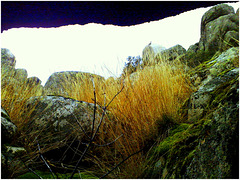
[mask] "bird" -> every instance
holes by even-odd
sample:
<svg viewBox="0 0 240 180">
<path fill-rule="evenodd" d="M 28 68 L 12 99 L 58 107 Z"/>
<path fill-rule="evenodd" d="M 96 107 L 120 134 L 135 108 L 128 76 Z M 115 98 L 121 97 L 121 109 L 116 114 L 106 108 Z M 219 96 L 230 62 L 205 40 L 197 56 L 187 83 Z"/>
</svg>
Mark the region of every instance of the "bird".
<svg viewBox="0 0 240 180">
<path fill-rule="evenodd" d="M 149 41 L 151 42 L 147 45 L 150 46 L 152 42 L 153 41 Z"/>
</svg>

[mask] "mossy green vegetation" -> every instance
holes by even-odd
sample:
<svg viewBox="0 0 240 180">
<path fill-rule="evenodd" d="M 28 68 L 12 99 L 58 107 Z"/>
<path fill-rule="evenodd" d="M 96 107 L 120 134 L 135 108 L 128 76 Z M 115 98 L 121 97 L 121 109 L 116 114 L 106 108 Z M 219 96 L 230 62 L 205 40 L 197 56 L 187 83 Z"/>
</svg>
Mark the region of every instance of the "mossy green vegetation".
<svg viewBox="0 0 240 180">
<path fill-rule="evenodd" d="M 183 167 L 185 169 L 185 164 L 191 159 L 194 153 L 197 142 L 197 138 L 199 134 L 201 129 L 199 124 L 190 124 L 184 123 L 177 125 L 169 130 L 169 136 L 163 140 L 149 152 L 149 165 L 147 169 L 144 173 L 144 178 L 178 178 L 174 176 L 177 176 Z"/>
<path fill-rule="evenodd" d="M 54 176 L 56 177 L 53 177 L 53 174 L 50 172 L 45 172 L 37 170 L 34 172 L 38 174 L 38 176 L 32 172 L 29 172 L 25 174 L 18 176 L 17 179 L 39 179 L 39 176 L 44 179 L 68 179 L 71 175 L 71 173 L 62 174 L 60 173 L 56 173 Z M 73 179 L 95 179 L 99 178 L 90 173 L 82 172 L 83 173 L 78 173 L 74 174 Z M 57 174 L 57 178 L 56 176 Z"/>
</svg>

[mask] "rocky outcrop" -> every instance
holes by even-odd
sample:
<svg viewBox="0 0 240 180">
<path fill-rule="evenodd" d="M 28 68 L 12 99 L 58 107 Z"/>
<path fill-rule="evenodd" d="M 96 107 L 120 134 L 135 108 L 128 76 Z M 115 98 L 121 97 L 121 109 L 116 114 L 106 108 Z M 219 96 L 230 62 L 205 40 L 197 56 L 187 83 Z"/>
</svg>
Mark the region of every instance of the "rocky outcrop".
<svg viewBox="0 0 240 180">
<path fill-rule="evenodd" d="M 199 44 L 199 48 L 200 50 L 209 51 L 219 51 L 217 50 L 223 51 L 227 49 L 232 46 L 238 46 L 239 26 L 239 19 L 238 15 L 234 13 L 234 8 L 225 4 L 220 4 L 215 6 L 206 12 L 203 16 L 201 22 L 201 38 Z"/>
<path fill-rule="evenodd" d="M 163 140 L 149 152 L 149 168 L 143 173 L 145 178 L 171 178 L 178 179 L 182 178 L 193 179 L 210 179 L 239 178 L 238 170 L 239 168 L 239 148 L 238 144 L 239 138 L 239 70 L 238 66 L 239 52 L 238 47 L 232 47 L 226 51 L 201 64 L 192 70 L 190 76 L 200 78 L 199 83 L 194 85 L 197 89 L 184 104 L 180 111 L 185 122 L 177 124 L 170 129 L 168 133 L 168 137 Z"/>
<path fill-rule="evenodd" d="M 81 81 L 82 82 L 87 79 L 89 81 L 91 81 L 91 77 L 96 78 L 100 81 L 104 81 L 104 78 L 101 76 L 89 73 L 87 73 L 76 71 L 64 71 L 62 72 L 57 72 L 52 74 L 48 79 L 44 87 L 44 93 L 47 95 L 56 95 L 69 96 L 68 92 L 67 94 L 66 88 L 72 88 L 70 87 L 69 87 L 71 83 L 81 85 Z"/>
<path fill-rule="evenodd" d="M 238 11 L 235 13 L 232 7 L 225 4 L 220 4 L 213 7 L 204 14 L 201 21 L 201 37 L 199 42 L 189 47 L 186 54 L 181 60 L 186 62 L 190 67 L 195 67 L 204 62 L 210 60 L 215 53 L 223 52 L 232 47 L 239 47 L 239 18 Z"/>
<path fill-rule="evenodd" d="M 45 151 L 58 147 L 59 148 L 65 146 L 68 141 L 74 139 L 80 141 L 84 138 L 87 139 L 86 133 L 87 135 L 92 129 L 93 115 L 94 105 L 90 103 L 75 100 L 70 98 L 66 98 L 59 96 L 42 96 L 38 97 L 33 97 L 28 100 L 26 104 L 27 109 L 26 111 L 31 113 L 26 113 L 29 119 L 28 125 L 26 125 L 26 132 L 31 132 L 29 138 L 33 141 L 38 141 L 41 146 L 45 147 Z M 98 108 L 96 115 L 95 124 L 95 129 L 99 122 L 101 113 L 101 109 Z"/>
<path fill-rule="evenodd" d="M 15 69 L 15 71 L 14 78 L 22 83 L 27 80 L 28 74 L 26 70 L 27 69 Z"/>
<path fill-rule="evenodd" d="M 23 88 L 23 89 L 27 89 L 28 88 L 29 90 L 35 88 L 36 90 L 37 88 L 40 95 L 42 94 L 43 88 L 41 84 L 41 80 L 40 80 L 36 77 L 29 77 L 28 79 L 28 74 L 26 69 L 15 69 L 16 61 L 15 56 L 7 49 L 2 48 L 1 51 L 1 58 L 2 56 L 1 62 L 2 66 L 1 67 L 1 77 L 2 81 L 1 87 L 4 88 L 11 85 L 12 84 L 14 84 L 13 90 L 11 91 L 15 92 L 19 91 L 17 90 Z"/>
</svg>

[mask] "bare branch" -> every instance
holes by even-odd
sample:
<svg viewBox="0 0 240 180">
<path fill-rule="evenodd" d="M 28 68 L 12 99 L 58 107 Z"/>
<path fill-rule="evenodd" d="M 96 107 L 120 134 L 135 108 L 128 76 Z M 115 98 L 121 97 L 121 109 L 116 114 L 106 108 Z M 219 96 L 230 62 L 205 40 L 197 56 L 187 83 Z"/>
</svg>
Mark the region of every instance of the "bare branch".
<svg viewBox="0 0 240 180">
<path fill-rule="evenodd" d="M 92 145 L 100 147 L 102 147 L 110 145 L 117 141 L 119 138 L 123 136 L 123 134 L 121 134 L 121 135 L 116 138 L 116 139 L 111 142 L 104 144 L 101 145 L 101 144 L 92 143 Z M 87 145 L 85 144 L 89 144 L 87 143 L 81 142 L 81 143 Z"/>
<path fill-rule="evenodd" d="M 94 129 L 96 114 L 96 91 L 93 77 L 91 75 L 91 78 L 93 86 L 93 89 L 94 93 L 93 91 L 94 95 L 94 108 L 93 117 L 92 128 L 91 139 L 93 137 Z"/>
<path fill-rule="evenodd" d="M 19 157 L 20 159 L 23 163 L 26 168 L 37 176 L 40 178 L 38 179 L 44 179 L 39 175 L 35 172 L 35 171 L 28 167 L 24 161 L 23 161 L 21 157 Z"/>
<path fill-rule="evenodd" d="M 71 175 L 70 179 L 72 179 L 79 165 L 79 164 L 82 160 L 92 143 L 95 138 L 95 137 L 98 132 L 104 118 L 107 108 L 111 103 L 123 89 L 125 87 L 123 86 L 122 88 L 112 99 L 108 104 L 106 107 L 105 102 L 105 98 L 104 101 L 104 105 L 102 115 L 99 123 L 95 132 L 94 134 L 94 127 L 96 115 L 95 116 L 96 110 L 96 101 L 95 86 L 94 81 L 93 83 L 94 91 L 94 113 L 93 124 L 91 138 L 84 151 L 82 155 L 75 166 L 75 167 Z M 93 81 L 93 78 L 92 80 Z"/>
<path fill-rule="evenodd" d="M 48 168 L 52 174 L 53 178 L 55 178 L 55 175 L 47 162 L 44 158 L 41 152 L 40 146 L 38 142 L 37 140 L 37 142 L 38 148 L 40 156 L 44 162 L 45 164 Z"/>
<path fill-rule="evenodd" d="M 100 147 L 108 146 L 116 142 L 119 138 L 123 136 L 123 134 L 122 134 L 119 136 L 114 140 L 113 141 L 102 145 L 94 144 L 93 145 Z"/>
<path fill-rule="evenodd" d="M 121 89 L 112 99 L 108 104 L 106 107 L 107 109 L 108 107 L 117 96 L 121 93 L 124 88 L 124 84 Z"/>
</svg>

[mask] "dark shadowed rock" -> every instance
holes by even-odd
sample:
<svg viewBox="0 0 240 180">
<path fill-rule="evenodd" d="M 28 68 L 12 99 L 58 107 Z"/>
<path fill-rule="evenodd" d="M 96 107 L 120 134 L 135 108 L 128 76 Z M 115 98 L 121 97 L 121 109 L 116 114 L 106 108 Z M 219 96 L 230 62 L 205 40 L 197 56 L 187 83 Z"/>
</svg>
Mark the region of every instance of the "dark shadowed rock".
<svg viewBox="0 0 240 180">
<path fill-rule="evenodd" d="M 17 130 L 17 128 L 12 121 L 11 121 L 9 116 L 6 110 L 2 107 L 1 108 L 1 142 L 2 144 L 6 143 L 10 143 L 13 139 L 13 137 L 15 134 Z"/>
<path fill-rule="evenodd" d="M 5 179 L 8 179 L 12 177 L 13 169 L 14 169 L 21 163 L 18 158 L 21 155 L 27 152 L 26 151 L 23 147 L 15 147 L 11 146 L 13 141 L 16 137 L 17 128 L 11 120 L 8 113 L 7 112 L 2 106 L 1 109 L 1 177 Z"/>
</svg>

